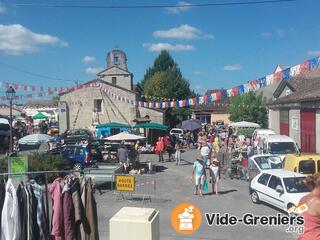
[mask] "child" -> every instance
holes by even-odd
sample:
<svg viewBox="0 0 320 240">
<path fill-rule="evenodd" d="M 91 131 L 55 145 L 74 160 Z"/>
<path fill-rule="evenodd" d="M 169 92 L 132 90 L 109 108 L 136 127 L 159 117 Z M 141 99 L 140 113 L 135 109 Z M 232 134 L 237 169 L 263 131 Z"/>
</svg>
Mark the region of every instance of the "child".
<svg viewBox="0 0 320 240">
<path fill-rule="evenodd" d="M 212 182 L 212 189 L 214 195 L 214 192 L 217 196 L 218 194 L 218 183 L 220 178 L 219 177 L 219 166 L 220 164 L 218 160 L 214 157 L 211 162 L 210 168 L 209 173 L 210 171 L 211 184 Z"/>
</svg>

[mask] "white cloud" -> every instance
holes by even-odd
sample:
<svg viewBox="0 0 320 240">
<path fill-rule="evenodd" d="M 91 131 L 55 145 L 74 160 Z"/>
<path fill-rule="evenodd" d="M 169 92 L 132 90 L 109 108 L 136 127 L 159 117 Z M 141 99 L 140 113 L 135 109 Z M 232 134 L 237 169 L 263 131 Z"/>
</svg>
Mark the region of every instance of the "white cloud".
<svg viewBox="0 0 320 240">
<path fill-rule="evenodd" d="M 6 25 L 0 24 L 0 51 L 13 55 L 20 55 L 26 53 L 30 53 L 39 51 L 41 46 L 47 45 L 65 47 L 69 46 L 67 42 L 61 40 L 57 37 L 46 34 L 41 34 L 33 32 L 27 28 L 19 24 Z"/>
<path fill-rule="evenodd" d="M 178 2 L 176 6 L 172 7 L 167 7 L 166 10 L 170 13 L 175 14 L 179 14 L 183 12 L 185 12 L 191 9 L 192 7 L 193 6 L 189 3 L 184 1 L 179 1 L 181 2 Z"/>
<path fill-rule="evenodd" d="M 208 34 L 204 33 L 198 29 L 189 25 L 185 24 L 175 28 L 172 28 L 168 30 L 160 30 L 153 32 L 153 36 L 157 38 L 161 38 L 180 39 L 192 40 L 195 39 L 212 39 L 215 37 L 211 34 Z"/>
<path fill-rule="evenodd" d="M 196 75 L 201 76 L 206 74 L 206 72 L 202 71 L 194 71 L 194 75 Z"/>
<path fill-rule="evenodd" d="M 103 68 L 97 67 L 89 67 L 85 69 L 85 72 L 89 74 L 94 74 L 95 75 L 103 70 Z"/>
<path fill-rule="evenodd" d="M 6 12 L 6 9 L 4 5 L 0 3 L 0 14 L 2 14 Z"/>
<path fill-rule="evenodd" d="M 195 89 L 199 90 L 203 88 L 202 87 L 201 85 L 197 85 L 196 84 Z"/>
<path fill-rule="evenodd" d="M 320 50 L 311 50 L 307 52 L 308 55 L 313 56 L 320 56 Z"/>
<path fill-rule="evenodd" d="M 174 51 L 180 52 L 181 51 L 190 51 L 195 50 L 194 46 L 190 45 L 177 44 L 175 45 L 167 43 L 156 43 L 152 44 L 148 43 L 144 43 L 146 44 L 143 44 L 143 47 L 148 49 L 149 51 L 154 52 L 158 52 L 163 50 Z"/>
<path fill-rule="evenodd" d="M 86 64 L 90 63 L 95 61 L 95 57 L 89 56 L 85 56 L 84 58 L 83 56 L 82 62 Z"/>
<path fill-rule="evenodd" d="M 242 69 L 242 66 L 239 64 L 235 64 L 233 65 L 228 65 L 224 66 L 223 70 L 228 71 L 238 71 Z"/>
<path fill-rule="evenodd" d="M 260 35 L 263 37 L 271 37 L 272 35 L 272 33 L 270 32 L 262 32 Z"/>
</svg>

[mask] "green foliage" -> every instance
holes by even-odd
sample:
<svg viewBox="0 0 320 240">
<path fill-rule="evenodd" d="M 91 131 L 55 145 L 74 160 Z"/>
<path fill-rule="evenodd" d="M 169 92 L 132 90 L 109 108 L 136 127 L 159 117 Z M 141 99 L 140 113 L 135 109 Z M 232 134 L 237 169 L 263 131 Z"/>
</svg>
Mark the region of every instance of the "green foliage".
<svg viewBox="0 0 320 240">
<path fill-rule="evenodd" d="M 230 117 L 229 116 L 230 121 L 236 122 L 241 121 L 245 121 L 254 122 L 260 124 L 264 128 L 267 124 L 267 110 L 266 105 L 267 101 L 266 98 L 253 92 L 249 92 L 240 96 L 233 97 L 231 100 L 231 104 L 228 110 Z"/>
<path fill-rule="evenodd" d="M 143 80 L 142 79 L 141 85 L 146 96 L 151 96 L 157 99 L 173 99 L 177 100 L 189 98 L 195 96 L 194 92 L 190 90 L 190 85 L 188 81 L 183 77 L 179 68 L 177 64 L 170 55 L 168 51 L 162 51 L 159 55 L 154 62 L 153 66 L 147 70 Z M 165 113 L 166 120 L 166 124 L 172 127 L 179 123 L 183 119 L 187 116 L 191 114 L 190 109 L 167 109 Z"/>
<path fill-rule="evenodd" d="M 60 100 L 60 96 L 54 96 L 53 95 L 52 100 L 59 101 Z"/>
<path fill-rule="evenodd" d="M 239 128 L 237 131 L 237 135 L 240 136 L 238 135 L 243 135 L 247 137 L 251 138 L 253 133 L 255 129 L 253 128 Z"/>
<path fill-rule="evenodd" d="M 68 165 L 61 155 L 50 155 L 40 154 L 36 152 L 29 156 L 28 157 L 28 172 L 47 171 L 56 171 L 68 169 L 69 167 Z M 4 173 L 8 172 L 8 158 L 6 157 L 0 159 L 0 173 Z M 36 175 L 33 177 L 37 182 L 41 183 L 45 183 L 45 179 L 43 175 Z M 48 181 L 51 182 L 57 177 L 59 176 L 59 174 L 51 173 L 50 173 L 46 176 L 48 176 Z"/>
</svg>

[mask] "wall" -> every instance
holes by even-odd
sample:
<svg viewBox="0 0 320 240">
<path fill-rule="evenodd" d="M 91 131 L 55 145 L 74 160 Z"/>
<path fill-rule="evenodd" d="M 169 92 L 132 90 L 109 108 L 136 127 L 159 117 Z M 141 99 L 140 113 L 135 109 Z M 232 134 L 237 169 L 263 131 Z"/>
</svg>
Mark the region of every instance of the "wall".
<svg viewBox="0 0 320 240">
<path fill-rule="evenodd" d="M 138 115 L 140 115 L 140 117 L 145 117 L 147 114 L 150 118 L 151 122 L 155 122 L 157 123 L 164 124 L 164 113 L 161 111 L 150 109 L 142 107 L 138 107 Z"/>
<path fill-rule="evenodd" d="M 280 112 L 279 110 L 275 110 L 269 109 L 268 117 L 268 121 L 269 125 L 268 128 L 273 129 L 278 135 L 280 132 Z"/>
<path fill-rule="evenodd" d="M 112 84 L 112 77 L 116 77 L 117 79 L 117 83 L 116 85 L 124 88 L 130 90 L 132 90 L 132 75 L 127 72 L 116 67 L 113 67 L 109 69 L 102 73 L 102 80 Z"/>
<path fill-rule="evenodd" d="M 320 153 L 320 110 L 317 110 L 316 113 L 316 152 L 319 153 Z"/>
<path fill-rule="evenodd" d="M 89 88 L 84 88 L 70 92 L 61 96 L 59 101 L 66 101 L 69 108 L 69 121 L 68 119 L 69 128 L 84 128 L 91 129 L 95 123 L 115 122 L 126 123 L 132 124 L 136 116 L 136 109 L 134 105 L 111 98 L 107 96 L 101 92 L 100 88 L 96 87 L 87 87 Z M 128 98 L 130 100 L 135 101 L 136 97 L 135 93 L 123 90 L 115 87 L 111 87 L 105 84 L 102 84 L 102 87 L 108 89 L 117 95 Z M 94 99 L 102 99 L 102 111 L 99 113 L 94 113 Z"/>
<path fill-rule="evenodd" d="M 229 118 L 230 114 L 226 113 L 213 113 L 215 114 L 211 114 L 211 123 L 214 122 L 216 122 L 218 120 L 223 120 L 224 122 L 224 124 L 229 124 L 230 122 Z"/>
<path fill-rule="evenodd" d="M 300 110 L 298 109 L 293 109 L 289 110 L 289 135 L 301 148 L 301 140 L 300 123 Z"/>
</svg>

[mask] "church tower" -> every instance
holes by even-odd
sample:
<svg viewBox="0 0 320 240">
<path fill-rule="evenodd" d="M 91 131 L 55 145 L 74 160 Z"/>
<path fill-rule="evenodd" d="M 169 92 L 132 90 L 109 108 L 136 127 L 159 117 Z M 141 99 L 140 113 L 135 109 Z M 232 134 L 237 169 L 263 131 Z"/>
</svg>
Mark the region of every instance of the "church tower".
<svg viewBox="0 0 320 240">
<path fill-rule="evenodd" d="M 100 79 L 115 86 L 115 87 L 119 87 L 124 88 L 128 90 L 133 90 L 133 75 L 132 73 L 128 71 L 127 62 L 127 58 L 125 52 L 115 47 L 112 51 L 108 52 L 106 57 L 107 67 L 106 69 L 96 75 L 100 78 Z"/>
</svg>

